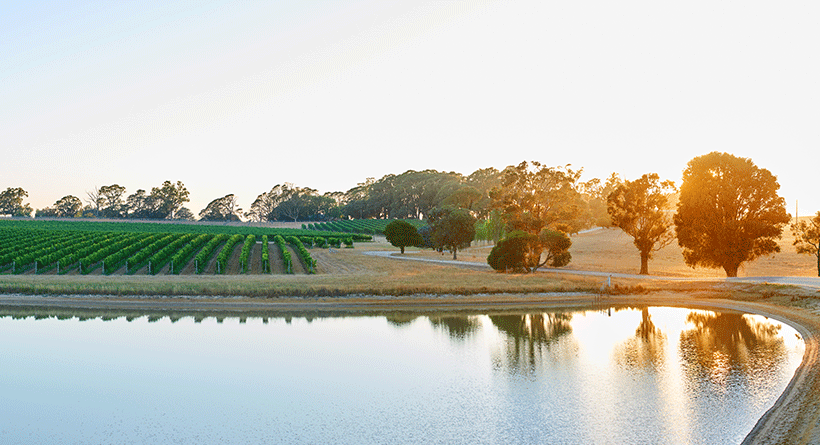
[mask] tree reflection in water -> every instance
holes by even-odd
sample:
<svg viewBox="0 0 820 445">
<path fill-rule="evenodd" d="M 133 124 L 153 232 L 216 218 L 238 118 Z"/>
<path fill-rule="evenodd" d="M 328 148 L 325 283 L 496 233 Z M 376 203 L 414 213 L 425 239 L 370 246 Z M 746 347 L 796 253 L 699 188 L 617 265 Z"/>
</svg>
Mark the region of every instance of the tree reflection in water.
<svg viewBox="0 0 820 445">
<path fill-rule="evenodd" d="M 506 367 L 512 374 L 532 374 L 546 361 L 548 356 L 556 359 L 555 354 L 548 355 L 551 347 L 563 337 L 572 332 L 571 322 L 572 318 L 572 313 L 534 313 L 536 314 L 512 315 L 492 315 L 488 317 L 500 332 L 507 335 L 507 339 L 505 343 L 505 353 L 503 357 L 494 357 L 494 364 L 496 368 Z"/>
<path fill-rule="evenodd" d="M 689 376 L 698 377 L 693 381 L 704 381 L 723 386 L 732 384 L 728 379 L 733 375 L 742 379 L 767 379 L 766 375 L 750 376 L 750 370 L 755 369 L 773 372 L 781 365 L 786 356 L 786 348 L 780 334 L 781 324 L 769 322 L 759 322 L 746 315 L 733 313 L 691 312 L 687 317 L 687 322 L 695 326 L 681 333 L 680 347 L 685 371 Z"/>
<path fill-rule="evenodd" d="M 432 326 L 446 331 L 452 339 L 462 341 L 468 338 L 477 332 L 481 325 L 477 316 L 430 316 L 429 320 Z"/>
<path fill-rule="evenodd" d="M 621 366 L 633 369 L 651 369 L 658 370 L 664 365 L 664 361 L 666 344 L 666 337 L 661 330 L 656 327 L 651 318 L 648 306 L 641 309 L 642 318 L 635 332 L 635 337 L 629 339 L 616 349 L 615 354 L 615 361 Z"/>
</svg>

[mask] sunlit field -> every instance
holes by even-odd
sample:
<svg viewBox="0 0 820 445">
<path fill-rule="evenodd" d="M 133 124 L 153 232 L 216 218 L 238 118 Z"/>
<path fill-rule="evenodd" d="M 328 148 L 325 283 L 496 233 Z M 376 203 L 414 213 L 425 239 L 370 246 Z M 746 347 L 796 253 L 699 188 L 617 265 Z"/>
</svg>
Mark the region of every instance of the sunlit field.
<svg viewBox="0 0 820 445">
<path fill-rule="evenodd" d="M 631 238 L 618 228 L 609 228 L 575 235 L 571 237 L 573 243 L 571 248 L 572 262 L 564 268 L 571 269 L 633 274 L 637 274 L 640 269 L 640 258 Z M 739 272 L 738 276 L 817 276 L 816 259 L 811 255 L 797 254 L 793 245 L 794 238 L 790 230 L 786 228 L 779 243 L 781 252 L 772 256 L 760 258 L 743 266 Z M 655 254 L 649 263 L 649 275 L 660 275 L 676 277 L 709 278 L 722 278 L 726 276 L 722 269 L 691 268 L 684 263 L 680 247 L 674 242 Z M 475 243 L 473 247 L 458 253 L 458 260 L 484 262 L 493 244 Z M 452 255 L 447 253 L 441 254 L 427 250 L 417 253 L 426 257 L 441 259 L 451 259 Z"/>
</svg>

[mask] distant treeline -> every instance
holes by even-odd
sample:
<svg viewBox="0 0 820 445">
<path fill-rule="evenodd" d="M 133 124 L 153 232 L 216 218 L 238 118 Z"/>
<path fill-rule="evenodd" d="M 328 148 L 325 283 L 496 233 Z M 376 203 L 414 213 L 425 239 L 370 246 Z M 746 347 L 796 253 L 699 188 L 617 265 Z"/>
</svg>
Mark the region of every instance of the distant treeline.
<svg viewBox="0 0 820 445">
<path fill-rule="evenodd" d="M 511 185 L 504 182 L 524 170 L 536 171 L 540 175 L 549 174 L 553 204 L 560 207 L 558 222 L 573 230 L 610 221 L 606 212 L 606 196 L 619 183 L 616 174 L 605 181 L 597 179 L 584 182 L 579 181 L 581 171 L 564 167 L 548 168 L 536 163 L 524 163 L 499 170 L 492 168 L 480 169 L 469 175 L 432 170 L 416 171 L 410 170 L 400 174 L 390 174 L 379 179 L 369 178 L 346 192 L 331 192 L 320 194 L 314 189 L 286 183 L 277 185 L 257 196 L 246 213 L 240 209 L 234 193 L 215 199 L 199 212 L 197 219 L 211 221 L 297 221 L 320 222 L 344 219 L 423 219 L 435 208 L 449 206 L 467 209 L 479 219 L 489 219 L 493 211 L 502 211 L 492 195 Z M 24 200 L 29 194 L 21 188 L 9 188 L 0 193 L 0 215 L 20 216 L 131 219 L 173 219 L 192 220 L 197 218 L 184 204 L 189 202 L 189 193 L 182 182 L 165 181 L 161 186 L 152 188 L 150 192 L 142 189 L 127 195 L 125 187 L 115 184 L 94 188 L 83 199 L 69 194 L 48 207 L 34 211 Z"/>
</svg>

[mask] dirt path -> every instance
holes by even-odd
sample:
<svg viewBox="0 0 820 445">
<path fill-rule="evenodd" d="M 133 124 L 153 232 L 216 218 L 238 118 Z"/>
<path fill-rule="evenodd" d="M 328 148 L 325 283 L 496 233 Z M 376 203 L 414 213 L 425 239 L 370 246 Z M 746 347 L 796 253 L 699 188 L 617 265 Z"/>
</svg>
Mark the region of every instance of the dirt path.
<svg viewBox="0 0 820 445">
<path fill-rule="evenodd" d="M 226 268 L 228 270 L 223 273 L 230 275 L 237 275 L 241 273 L 240 261 L 239 261 L 241 254 L 242 246 L 241 242 L 235 245 L 230 256 L 229 255 L 228 262 Z"/>
<path fill-rule="evenodd" d="M 261 255 L 263 247 L 261 243 L 256 243 L 251 249 L 249 257 L 249 262 L 248 273 L 253 274 L 262 274 Z"/>
<path fill-rule="evenodd" d="M 286 271 L 280 248 L 274 243 L 270 243 L 270 250 L 271 274 L 286 274 Z"/>
<path fill-rule="evenodd" d="M 291 246 L 287 246 L 288 251 L 290 252 L 292 263 L 292 268 L 293 274 L 299 274 L 303 275 L 308 273 L 297 251 Z"/>
<path fill-rule="evenodd" d="M 311 256 L 317 261 L 316 270 L 316 274 L 352 274 L 365 272 L 365 268 L 352 262 L 347 259 L 347 255 L 337 249 L 330 250 L 324 249 L 309 249 Z"/>
<path fill-rule="evenodd" d="M 202 274 L 216 274 L 216 259 L 219 253 L 224 246 L 226 242 L 221 242 L 213 251 L 211 257 L 208 261 L 208 264 L 202 269 Z"/>
</svg>

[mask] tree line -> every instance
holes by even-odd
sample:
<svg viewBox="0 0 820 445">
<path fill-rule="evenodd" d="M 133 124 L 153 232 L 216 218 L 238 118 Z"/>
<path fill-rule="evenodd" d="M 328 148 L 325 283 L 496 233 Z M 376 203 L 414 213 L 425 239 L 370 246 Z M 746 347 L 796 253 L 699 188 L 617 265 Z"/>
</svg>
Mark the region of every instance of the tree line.
<svg viewBox="0 0 820 445">
<path fill-rule="evenodd" d="M 490 191 L 501 186 L 507 173 L 528 168 L 528 162 L 499 171 L 494 168 L 481 169 L 469 175 L 433 170 L 414 171 L 410 170 L 400 174 L 389 174 L 379 179 L 369 178 L 346 192 L 337 191 L 321 194 L 315 189 L 287 183 L 279 184 L 258 195 L 247 211 L 243 211 L 235 195 L 229 194 L 214 199 L 197 215 L 199 219 L 214 221 L 250 220 L 259 222 L 288 221 L 329 221 L 341 219 L 425 219 L 434 209 L 449 206 L 466 209 L 480 219 L 486 219 L 493 210 Z M 162 219 L 197 219 L 192 211 L 183 205 L 189 201 L 189 192 L 182 182 L 167 181 L 149 191 L 140 189 L 129 195 L 125 187 L 115 184 L 96 187 L 81 197 L 68 195 L 58 200 L 51 206 L 34 211 L 24 200 L 29 194 L 21 188 L 9 188 L 0 194 L 0 215 L 16 216 L 59 217 Z M 606 218 L 605 185 L 598 178 L 585 182 L 580 181 L 581 170 L 572 170 L 567 166 L 554 169 L 565 176 L 559 179 L 564 187 L 557 193 L 563 196 L 561 205 L 570 205 L 564 213 L 563 221 L 573 228 L 586 227 Z"/>
<path fill-rule="evenodd" d="M 487 259 L 489 265 L 501 272 L 533 272 L 542 266 L 562 267 L 571 261 L 569 234 L 591 225 L 616 226 L 632 237 L 640 256 L 642 274 L 649 274 L 648 264 L 654 253 L 677 240 L 685 262 L 688 266 L 723 269 L 728 277 L 736 277 L 742 265 L 758 258 L 780 252 L 778 241 L 792 217 L 786 211 L 785 200 L 778 195 L 779 185 L 775 176 L 747 159 L 724 153 L 714 152 L 691 160 L 684 171 L 680 191 L 670 180 L 662 180 L 656 173 L 648 173 L 635 180 L 625 181 L 614 174 L 605 181 L 579 182 L 580 172 L 566 167 L 549 167 L 536 162 L 505 168 L 494 187 L 488 191 L 483 222 L 479 223 L 484 239 L 493 238 L 496 242 Z M 813 219 L 791 224 L 796 252 L 815 255 L 820 277 L 820 211 Z M 454 254 L 460 246 L 438 242 L 419 241 L 412 226 L 396 226 L 386 233 L 390 242 L 402 248 L 411 245 L 450 249 Z M 441 222 L 431 221 L 431 231 L 435 235 L 448 230 Z M 461 248 L 473 239 L 462 229 Z"/>
<path fill-rule="evenodd" d="M 245 213 L 232 193 L 213 200 L 199 214 L 200 220 L 227 221 L 246 218 L 255 221 L 325 221 L 350 218 L 426 219 L 431 227 L 419 234 L 425 245 L 455 253 L 476 237 L 496 242 L 488 261 L 499 270 L 532 271 L 544 266 L 560 267 L 571 261 L 569 235 L 591 226 L 617 226 L 632 237 L 641 257 L 641 274 L 648 274 L 648 263 L 656 251 L 677 240 L 686 263 L 693 267 L 723 268 L 728 276 L 735 276 L 742 264 L 780 251 L 777 242 L 790 219 L 775 176 L 750 160 L 725 153 L 715 152 L 691 159 L 683 175 L 681 188 L 651 172 L 629 182 L 612 173 L 609 178 L 580 181 L 582 170 L 573 170 L 570 165 L 553 167 L 536 162 L 524 162 L 498 170 L 494 168 L 479 169 L 469 175 L 428 170 L 389 174 L 377 180 L 371 177 L 346 192 L 319 193 L 315 189 L 284 183 L 260 194 Z M 97 188 L 87 193 L 85 204 L 74 195 L 61 198 L 53 206 L 36 211 L 36 216 L 89 217 L 154 219 L 194 219 L 193 213 L 182 205 L 190 200 L 188 191 L 181 182 L 165 181 L 161 186 L 127 195 L 125 188 L 115 184 Z M 817 255 L 820 276 L 820 211 L 813 221 L 791 225 L 799 252 Z M 0 192 L 0 215 L 31 216 L 32 208 L 23 202 L 28 193 L 19 187 Z"/>
</svg>

